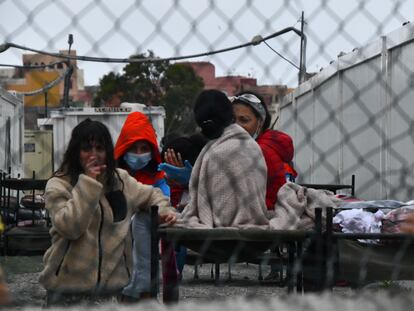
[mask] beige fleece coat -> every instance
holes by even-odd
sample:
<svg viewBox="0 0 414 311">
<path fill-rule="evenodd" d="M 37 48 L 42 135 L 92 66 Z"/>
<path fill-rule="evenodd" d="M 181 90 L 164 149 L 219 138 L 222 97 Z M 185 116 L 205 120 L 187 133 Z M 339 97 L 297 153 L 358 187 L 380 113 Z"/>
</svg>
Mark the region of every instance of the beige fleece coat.
<svg viewBox="0 0 414 311">
<path fill-rule="evenodd" d="M 47 183 L 45 193 L 45 205 L 50 215 L 52 224 L 50 232 L 52 239 L 52 245 L 46 252 L 44 256 L 44 268 L 41 273 L 39 281 L 47 290 L 60 291 L 66 293 L 84 293 L 88 294 L 101 293 L 117 293 L 128 283 L 132 266 L 132 245 L 130 233 L 130 218 L 136 210 L 147 210 L 153 205 L 159 205 L 159 213 L 163 214 L 170 210 L 168 198 L 164 197 L 159 189 L 139 183 L 124 170 L 118 169 L 122 184 L 118 179 L 116 189 L 122 189 L 122 185 L 127 208 L 125 217 L 114 223 L 112 208 L 105 196 L 102 184 L 94 179 L 81 173 L 77 183 L 73 188 L 65 178 L 53 177 Z"/>
</svg>

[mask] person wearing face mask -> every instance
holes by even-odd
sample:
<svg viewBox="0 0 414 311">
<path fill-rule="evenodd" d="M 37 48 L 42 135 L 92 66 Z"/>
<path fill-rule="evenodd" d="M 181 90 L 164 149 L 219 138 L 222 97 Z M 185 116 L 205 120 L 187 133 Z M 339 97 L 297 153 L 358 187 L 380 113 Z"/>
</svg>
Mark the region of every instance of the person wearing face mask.
<svg viewBox="0 0 414 311">
<path fill-rule="evenodd" d="M 294 153 L 293 143 L 291 137 L 283 132 L 270 129 L 270 124 L 271 118 L 266 105 L 262 97 L 255 93 L 250 91 L 242 92 L 231 98 L 235 120 L 237 124 L 244 128 L 259 145 L 262 151 L 267 167 L 267 178 L 266 205 L 268 210 L 274 210 L 277 199 L 277 192 L 286 182 L 286 175 L 290 174 L 296 177 L 296 173 L 291 165 Z M 289 171 L 285 170 L 289 166 Z"/>
<path fill-rule="evenodd" d="M 280 131 L 269 129 L 271 118 L 266 105 L 262 97 L 253 92 L 247 91 L 238 94 L 231 98 L 236 123 L 245 129 L 258 144 L 262 151 L 266 163 L 267 169 L 266 206 L 269 212 L 270 218 L 274 210 L 277 200 L 277 194 L 280 188 L 288 181 L 293 181 L 297 174 L 293 167 L 292 162 L 294 151 L 292 140 L 290 136 Z M 278 266 L 272 264 L 270 273 L 265 277 L 265 281 L 275 280 L 280 278 Z M 277 247 L 271 251 L 278 252 Z"/>
<path fill-rule="evenodd" d="M 134 112 L 129 114 L 122 128 L 115 146 L 114 155 L 119 167 L 125 169 L 138 181 L 144 184 L 151 185 L 161 189 L 165 196 L 170 196 L 170 191 L 165 179 L 165 173 L 158 171 L 158 166 L 161 162 L 161 157 L 158 146 L 156 134 L 150 122 L 146 116 L 139 112 Z"/>
<path fill-rule="evenodd" d="M 137 112 L 129 114 L 122 128 L 114 149 L 114 156 L 119 167 L 124 169 L 139 182 L 143 184 L 150 185 L 161 190 L 166 197 L 170 197 L 170 189 L 166 181 L 164 172 L 158 170 L 158 166 L 161 162 L 161 157 L 157 142 L 156 133 L 149 120 L 143 113 Z M 133 254 L 134 270 L 129 284 L 124 288 L 123 293 L 126 297 L 130 297 L 130 301 L 134 302 L 147 297 L 148 299 L 151 285 L 150 278 L 150 215 L 147 211 L 140 211 L 133 216 L 132 224 L 133 246 Z M 175 256 L 168 259 L 175 265 Z"/>
</svg>

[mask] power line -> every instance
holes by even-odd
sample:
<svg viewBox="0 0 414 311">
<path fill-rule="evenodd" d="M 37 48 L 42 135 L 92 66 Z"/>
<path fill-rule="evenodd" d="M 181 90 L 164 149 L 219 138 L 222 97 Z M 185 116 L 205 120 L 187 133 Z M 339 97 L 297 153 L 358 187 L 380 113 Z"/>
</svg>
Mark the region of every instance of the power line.
<svg viewBox="0 0 414 311">
<path fill-rule="evenodd" d="M 301 69 L 295 64 L 293 62 L 286 58 L 274 49 L 266 42 L 264 42 L 265 45 L 269 47 L 269 49 L 270 49 L 280 57 L 285 60 L 293 66 L 299 70 Z"/>
<path fill-rule="evenodd" d="M 237 45 L 222 49 L 195 54 L 162 58 L 154 57 L 156 58 L 109 58 L 74 55 L 70 55 L 39 50 L 12 43 L 5 43 L 0 45 L 0 54 L 10 48 L 14 48 L 28 51 L 40 54 L 47 55 L 68 60 L 87 61 L 93 62 L 116 63 L 134 63 L 153 62 L 174 61 L 192 58 L 197 58 L 226 52 L 248 47 L 257 45 L 270 39 L 286 33 L 292 31 L 301 37 L 306 39 L 306 36 L 299 30 L 293 27 L 288 27 L 265 37 L 264 38 L 259 35 L 255 36 L 251 41 L 243 44 Z"/>
</svg>

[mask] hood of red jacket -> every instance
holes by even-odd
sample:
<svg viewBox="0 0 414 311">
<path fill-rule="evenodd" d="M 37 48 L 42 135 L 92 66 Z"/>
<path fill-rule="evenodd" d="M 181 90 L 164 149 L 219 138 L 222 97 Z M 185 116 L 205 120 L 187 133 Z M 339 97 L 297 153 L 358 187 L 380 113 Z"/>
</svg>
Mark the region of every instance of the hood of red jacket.
<svg viewBox="0 0 414 311">
<path fill-rule="evenodd" d="M 292 161 L 294 154 L 294 150 L 292 138 L 287 134 L 280 131 L 267 129 L 257 138 L 257 143 L 260 145 L 265 145 L 275 151 L 280 157 L 282 161 L 287 163 Z"/>
<path fill-rule="evenodd" d="M 152 147 L 153 157 L 157 163 L 161 163 L 161 159 L 160 152 L 158 146 L 156 133 L 149 120 L 143 113 L 139 112 L 131 112 L 128 116 L 122 128 L 119 136 L 115 145 L 114 154 L 115 160 L 117 160 L 124 155 L 127 151 L 136 141 L 140 140 L 144 140 L 148 142 Z"/>
</svg>

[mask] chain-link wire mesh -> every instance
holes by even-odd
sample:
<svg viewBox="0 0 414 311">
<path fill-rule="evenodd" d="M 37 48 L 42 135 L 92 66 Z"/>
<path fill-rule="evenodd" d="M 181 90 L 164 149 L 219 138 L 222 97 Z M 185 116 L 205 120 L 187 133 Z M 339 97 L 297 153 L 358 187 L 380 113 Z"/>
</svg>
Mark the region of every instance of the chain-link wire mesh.
<svg viewBox="0 0 414 311">
<path fill-rule="evenodd" d="M 192 104 L 202 89 L 219 89 L 231 97 L 243 91 L 253 91 L 263 97 L 272 116 L 272 128 L 287 133 L 293 140 L 294 151 L 293 166 L 297 173 L 296 183 L 310 188 L 336 190 L 342 201 L 335 207 L 347 206 L 349 210 L 336 209 L 333 216 L 334 224 L 322 233 L 315 229 L 303 230 L 301 219 L 308 212 L 298 210 L 291 201 L 279 200 L 276 206 L 280 210 L 287 206 L 287 216 L 295 226 L 271 239 L 267 234 L 235 235 L 230 230 L 229 239 L 206 236 L 204 240 L 193 236 L 178 236 L 187 245 L 197 244 L 198 255 L 189 248 L 187 259 L 197 269 L 202 262 L 216 263 L 215 280 L 219 275 L 218 265 L 229 262 L 238 267 L 232 279 L 244 278 L 240 262 L 258 263 L 257 279 L 290 288 L 320 289 L 329 286 L 349 288 L 380 280 L 380 287 L 392 287 L 390 281 L 414 278 L 412 241 L 401 235 L 400 226 L 411 212 L 414 186 L 412 98 L 414 28 L 410 22 L 413 5 L 410 1 L 336 1 L 254 1 L 248 0 L 226 1 L 122 1 L 116 4 L 111 1 L 44 1 L 2 0 L 0 4 L 0 67 L 0 166 L 5 178 L 19 177 L 46 179 L 59 167 L 73 128 L 88 116 L 107 124 L 115 143 L 127 115 L 134 110 L 148 115 L 157 133 L 161 147 L 165 140 L 180 136 L 189 136 L 198 131 L 193 116 Z M 304 188 L 298 188 L 294 200 L 310 199 Z M 7 191 L 2 187 L 2 217 L 7 206 Z M 380 234 L 369 237 L 340 235 L 345 232 Z M 255 243 L 264 243 L 266 251 L 254 248 Z M 323 214 L 320 229 L 330 220 Z M 221 280 L 225 281 L 230 273 L 222 273 Z M 310 217 L 313 229 L 315 217 L 312 211 Z M 255 169 L 253 158 L 247 169 Z"/>
</svg>

